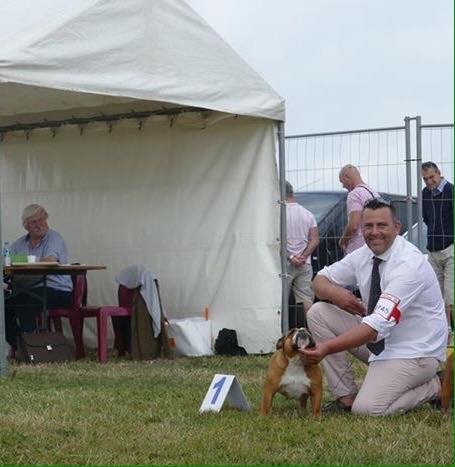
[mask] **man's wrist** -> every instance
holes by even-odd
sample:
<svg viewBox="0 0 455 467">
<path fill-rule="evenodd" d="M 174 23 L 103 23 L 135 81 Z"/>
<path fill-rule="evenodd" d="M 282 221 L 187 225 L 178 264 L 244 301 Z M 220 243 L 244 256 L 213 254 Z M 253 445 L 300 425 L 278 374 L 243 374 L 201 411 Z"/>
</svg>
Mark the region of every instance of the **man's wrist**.
<svg viewBox="0 0 455 467">
<path fill-rule="evenodd" d="M 332 349 L 331 340 L 329 340 L 319 344 L 323 346 L 324 357 L 325 356 L 329 355 L 333 353 L 334 353 Z"/>
</svg>

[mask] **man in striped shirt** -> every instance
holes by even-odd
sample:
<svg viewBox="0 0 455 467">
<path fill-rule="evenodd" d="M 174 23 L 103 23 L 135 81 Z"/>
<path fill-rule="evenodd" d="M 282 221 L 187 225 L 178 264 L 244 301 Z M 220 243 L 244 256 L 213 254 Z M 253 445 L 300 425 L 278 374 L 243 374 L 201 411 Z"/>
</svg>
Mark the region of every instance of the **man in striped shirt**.
<svg viewBox="0 0 455 467">
<path fill-rule="evenodd" d="M 339 241 L 339 244 L 346 254 L 350 253 L 364 245 L 365 241 L 361 232 L 360 223 L 362 210 L 366 203 L 373 198 L 378 198 L 379 194 L 364 183 L 357 168 L 350 164 L 345 166 L 340 170 L 339 177 L 341 185 L 349 191 L 346 202 L 347 210 L 348 222 Z"/>
</svg>

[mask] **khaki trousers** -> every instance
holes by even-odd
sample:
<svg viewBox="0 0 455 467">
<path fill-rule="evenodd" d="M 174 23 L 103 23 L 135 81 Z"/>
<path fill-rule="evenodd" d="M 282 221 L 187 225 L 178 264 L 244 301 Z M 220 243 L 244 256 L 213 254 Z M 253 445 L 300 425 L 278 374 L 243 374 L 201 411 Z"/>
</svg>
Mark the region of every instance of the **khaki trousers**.
<svg viewBox="0 0 455 467">
<path fill-rule="evenodd" d="M 367 374 L 359 391 L 354 378 L 352 367 L 346 351 L 327 356 L 323 359 L 322 364 L 330 392 L 337 398 L 348 395 L 356 395 L 352 409 L 352 413 L 368 415 L 390 415 L 411 410 L 420 404 L 436 397 L 440 388 L 439 378 L 436 374 L 439 363 L 436 358 L 395 359 L 376 361 L 369 364 Z M 335 337 L 353 328 L 361 322 L 361 318 L 350 314 L 331 304 L 323 302 L 318 302 L 311 307 L 307 315 L 308 326 L 316 342 L 321 342 Z M 353 348 L 349 352 L 357 358 L 367 364 L 370 353 L 364 344 L 357 348 Z"/>
<path fill-rule="evenodd" d="M 289 297 L 289 293 L 292 287 L 294 294 L 296 303 L 304 303 L 307 309 L 311 306 L 314 300 L 314 295 L 311 284 L 313 273 L 312 265 L 306 263 L 299 267 L 294 266 L 288 262 L 287 268 L 289 276 L 288 279 L 288 285 L 287 294 Z"/>
<path fill-rule="evenodd" d="M 429 252 L 428 257 L 429 262 L 435 271 L 446 306 L 449 305 L 453 305 L 454 301 L 454 246 L 453 244 L 441 251 Z"/>
</svg>

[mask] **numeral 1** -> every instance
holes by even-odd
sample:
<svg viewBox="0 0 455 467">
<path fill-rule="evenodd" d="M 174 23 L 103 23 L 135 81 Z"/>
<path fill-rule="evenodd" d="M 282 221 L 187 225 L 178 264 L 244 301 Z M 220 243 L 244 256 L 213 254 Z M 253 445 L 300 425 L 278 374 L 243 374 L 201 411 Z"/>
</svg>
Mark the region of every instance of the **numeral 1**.
<svg viewBox="0 0 455 467">
<path fill-rule="evenodd" d="M 213 385 L 213 388 L 216 389 L 215 393 L 211 401 L 212 406 L 214 404 L 215 404 L 221 390 L 223 386 L 226 379 L 225 375 L 224 377 L 223 377 Z"/>
</svg>

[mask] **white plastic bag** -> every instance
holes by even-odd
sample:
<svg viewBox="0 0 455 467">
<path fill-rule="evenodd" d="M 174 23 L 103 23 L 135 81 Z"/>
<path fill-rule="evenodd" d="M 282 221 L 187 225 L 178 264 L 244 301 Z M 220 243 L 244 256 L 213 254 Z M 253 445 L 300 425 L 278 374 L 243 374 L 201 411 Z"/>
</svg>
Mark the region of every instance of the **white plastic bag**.
<svg viewBox="0 0 455 467">
<path fill-rule="evenodd" d="M 197 356 L 214 355 L 211 346 L 211 322 L 200 317 L 193 317 L 195 318 L 175 319 L 169 319 L 168 334 L 169 338 L 175 342 L 175 354 L 179 356 Z"/>
</svg>

